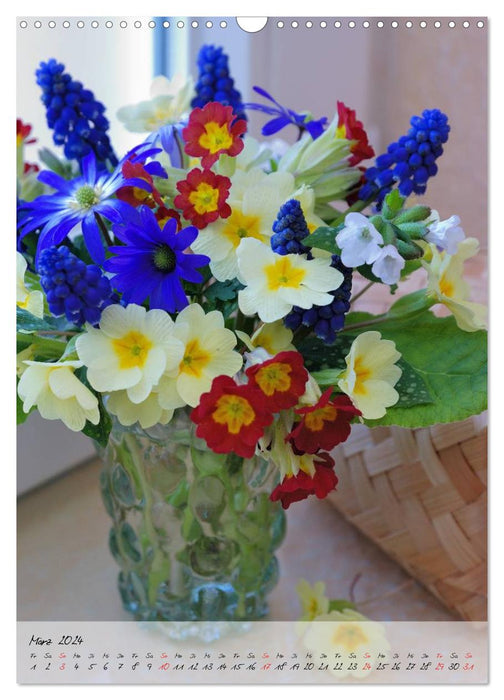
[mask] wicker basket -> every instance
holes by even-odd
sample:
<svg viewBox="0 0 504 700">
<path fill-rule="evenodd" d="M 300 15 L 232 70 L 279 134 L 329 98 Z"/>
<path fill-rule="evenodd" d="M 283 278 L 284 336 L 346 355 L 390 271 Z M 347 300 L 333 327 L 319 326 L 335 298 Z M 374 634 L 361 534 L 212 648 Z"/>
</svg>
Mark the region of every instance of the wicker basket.
<svg viewBox="0 0 504 700">
<path fill-rule="evenodd" d="M 345 517 L 428 589 L 460 618 L 468 620 L 487 620 L 486 576 L 487 572 L 487 500 L 486 496 L 487 454 L 486 413 L 461 422 L 413 430 L 395 427 L 370 429 L 361 425 L 354 426 L 349 440 L 334 450 L 339 478 L 338 490 L 330 495 L 330 500 Z"/>
</svg>

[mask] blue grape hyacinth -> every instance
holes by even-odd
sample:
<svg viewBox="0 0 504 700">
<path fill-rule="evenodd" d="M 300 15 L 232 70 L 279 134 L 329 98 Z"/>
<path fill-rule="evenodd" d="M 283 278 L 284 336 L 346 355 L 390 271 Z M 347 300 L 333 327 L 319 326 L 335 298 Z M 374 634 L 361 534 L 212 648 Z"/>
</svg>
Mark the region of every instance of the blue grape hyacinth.
<svg viewBox="0 0 504 700">
<path fill-rule="evenodd" d="M 70 74 L 64 72 L 65 66 L 52 58 L 45 62 L 41 62 L 36 72 L 37 83 L 42 89 L 42 101 L 46 108 L 47 126 L 53 130 L 53 140 L 56 145 L 63 145 L 66 158 L 80 160 L 92 151 L 100 163 L 110 162 L 114 167 L 118 161 L 107 134 L 109 123 L 104 115 L 105 109 L 104 105 L 95 99 L 93 92 L 84 88 L 81 82 L 73 80 Z"/>
<path fill-rule="evenodd" d="M 241 93 L 235 88 L 234 81 L 230 74 L 228 57 L 224 52 L 222 47 L 215 47 L 211 45 L 203 45 L 200 50 L 197 61 L 199 76 L 195 87 L 196 95 L 191 102 L 191 106 L 202 108 L 209 102 L 218 102 L 232 107 L 237 119 L 247 119 L 243 105 Z"/>
<path fill-rule="evenodd" d="M 294 254 L 301 254 L 308 253 L 310 249 L 300 242 L 310 234 L 299 200 L 291 199 L 282 205 L 273 226 L 274 233 L 270 240 L 271 247 L 274 252 L 281 255 Z"/>
<path fill-rule="evenodd" d="M 41 285 L 45 293 L 50 311 L 55 316 L 65 316 L 72 323 L 77 326 L 82 326 L 86 322 L 95 325 L 99 322 L 103 309 L 111 303 L 113 294 L 109 280 L 97 265 L 87 265 L 70 251 L 66 246 L 52 246 L 42 251 L 38 264 L 38 271 L 41 277 Z"/>
<path fill-rule="evenodd" d="M 411 127 L 406 135 L 401 136 L 398 141 L 390 144 L 386 152 L 376 158 L 375 165 L 367 169 L 364 175 L 364 183 L 359 191 L 359 199 L 366 200 L 374 198 L 379 206 L 397 182 L 400 195 L 406 197 L 413 193 L 424 195 L 428 179 L 436 175 L 438 168 L 435 161 L 443 152 L 442 144 L 447 141 L 450 129 L 447 116 L 438 109 L 423 110 L 422 116 L 413 116 L 410 121 Z"/>
<path fill-rule="evenodd" d="M 345 314 L 349 311 L 352 285 L 352 270 L 343 265 L 338 255 L 333 255 L 331 266 L 339 270 L 344 276 L 343 282 L 338 289 L 330 292 L 334 298 L 333 303 L 323 306 L 313 306 L 308 310 L 294 306 L 291 312 L 284 318 L 284 325 L 294 331 L 303 326 L 312 330 L 317 337 L 328 343 L 333 343 L 337 333 L 343 329 L 345 321 Z"/>
</svg>

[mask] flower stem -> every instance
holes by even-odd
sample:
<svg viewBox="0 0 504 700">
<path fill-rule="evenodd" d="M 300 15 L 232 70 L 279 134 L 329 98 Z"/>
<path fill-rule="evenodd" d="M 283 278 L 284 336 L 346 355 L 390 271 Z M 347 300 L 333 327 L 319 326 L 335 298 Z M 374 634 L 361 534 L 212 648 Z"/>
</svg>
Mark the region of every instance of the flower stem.
<svg viewBox="0 0 504 700">
<path fill-rule="evenodd" d="M 111 238 L 108 230 L 102 218 L 99 213 L 95 211 L 94 214 L 96 221 L 98 224 L 108 246 L 112 246 L 113 242 Z"/>
<path fill-rule="evenodd" d="M 357 293 L 350 299 L 350 303 L 352 304 L 359 298 L 376 282 L 372 281 L 371 281 L 366 285 Z"/>
<path fill-rule="evenodd" d="M 368 320 L 348 325 L 340 332 L 344 333 L 350 330 L 371 326 L 375 325 L 388 318 L 387 313 L 379 316 L 374 317 Z M 398 315 L 394 320 L 401 318 Z"/>
<path fill-rule="evenodd" d="M 331 227 L 336 227 L 343 222 L 345 218 L 349 213 L 358 212 L 362 211 L 368 206 L 373 203 L 374 199 L 375 198 L 371 198 L 367 200 L 359 200 L 356 202 L 345 211 L 338 215 L 329 225 Z"/>
</svg>

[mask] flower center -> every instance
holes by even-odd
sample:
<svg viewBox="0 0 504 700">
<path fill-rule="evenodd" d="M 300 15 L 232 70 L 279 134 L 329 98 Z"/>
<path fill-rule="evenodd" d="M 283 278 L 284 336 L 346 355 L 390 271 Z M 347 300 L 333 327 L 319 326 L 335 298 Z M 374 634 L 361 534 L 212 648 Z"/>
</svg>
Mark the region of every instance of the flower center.
<svg viewBox="0 0 504 700">
<path fill-rule="evenodd" d="M 306 274 L 305 270 L 294 266 L 287 256 L 283 256 L 273 264 L 265 267 L 265 272 L 268 284 L 268 288 L 275 291 L 282 287 L 295 288 L 299 288 Z"/>
<path fill-rule="evenodd" d="M 203 214 L 216 211 L 218 209 L 219 189 L 213 187 L 207 183 L 203 182 L 198 185 L 196 189 L 190 193 L 188 198 L 195 210 L 197 214 Z"/>
<path fill-rule="evenodd" d="M 238 434 L 243 426 L 248 426 L 255 420 L 255 413 L 251 405 L 245 398 L 234 395 L 223 395 L 218 400 L 216 404 L 216 408 L 212 415 L 213 419 L 218 423 L 227 425 L 229 432 L 234 435 Z"/>
<path fill-rule="evenodd" d="M 209 122 L 204 125 L 205 131 L 199 138 L 199 145 L 203 148 L 208 150 L 212 154 L 214 154 L 221 150 L 229 149 L 233 143 L 233 138 L 229 131 L 228 124 L 226 123 L 221 125 L 216 122 Z"/>
<path fill-rule="evenodd" d="M 364 364 L 362 357 L 356 357 L 354 363 L 355 380 L 354 393 L 357 394 L 367 394 L 367 390 L 365 386 L 366 380 L 370 378 L 371 372 Z"/>
<path fill-rule="evenodd" d="M 453 295 L 454 290 L 454 286 L 452 282 L 447 279 L 444 274 L 440 279 L 439 284 L 439 289 L 442 295 L 451 298 Z"/>
<path fill-rule="evenodd" d="M 147 359 L 149 351 L 152 347 L 152 343 L 148 338 L 138 331 L 131 331 L 123 337 L 112 341 L 112 345 L 117 356 L 118 356 L 120 369 L 129 369 L 135 367 L 143 367 Z"/>
<path fill-rule="evenodd" d="M 343 646 L 350 652 L 355 651 L 360 646 L 368 643 L 368 638 L 364 633 L 360 625 L 349 623 L 340 623 L 338 626 L 333 638 L 333 643 L 338 646 Z"/>
<path fill-rule="evenodd" d="M 99 198 L 98 194 L 94 188 L 89 185 L 83 185 L 76 190 L 75 195 L 75 199 L 79 205 L 83 209 L 90 209 L 94 205 L 99 204 Z"/>
<path fill-rule="evenodd" d="M 184 355 L 179 367 L 179 371 L 182 373 L 188 374 L 198 378 L 200 377 L 205 366 L 210 362 L 211 358 L 210 354 L 201 347 L 198 340 L 194 339 L 187 343 Z"/>
<path fill-rule="evenodd" d="M 322 430 L 324 426 L 324 421 L 333 422 L 337 415 L 337 411 L 335 407 L 329 405 L 322 408 L 317 409 L 305 415 L 305 424 L 308 429 L 313 432 L 317 432 Z"/>
<path fill-rule="evenodd" d="M 285 392 L 289 390 L 292 384 L 290 376 L 292 369 L 289 364 L 281 363 L 274 363 L 258 370 L 255 377 L 257 383 L 264 394 L 270 397 L 276 392 Z"/>
<path fill-rule="evenodd" d="M 223 230 L 223 234 L 230 240 L 234 248 L 237 248 L 243 238 L 254 238 L 264 242 L 264 236 L 260 235 L 259 217 L 246 215 L 237 209 L 233 209 L 231 216 L 227 220 L 226 224 Z"/>
<path fill-rule="evenodd" d="M 176 266 L 176 256 L 171 247 L 166 244 L 159 244 L 156 248 L 153 254 L 153 264 L 157 271 L 168 273 L 173 272 Z"/>
</svg>

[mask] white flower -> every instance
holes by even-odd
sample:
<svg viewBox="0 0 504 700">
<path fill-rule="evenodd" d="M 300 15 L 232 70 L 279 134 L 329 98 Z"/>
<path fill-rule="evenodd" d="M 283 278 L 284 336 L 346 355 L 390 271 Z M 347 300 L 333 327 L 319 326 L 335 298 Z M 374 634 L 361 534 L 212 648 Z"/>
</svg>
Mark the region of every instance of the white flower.
<svg viewBox="0 0 504 700">
<path fill-rule="evenodd" d="M 140 426 L 145 429 L 153 426 L 157 424 L 167 424 L 172 418 L 174 413 L 173 409 L 167 410 L 162 408 L 159 403 L 158 394 L 154 391 L 143 401 L 139 403 L 135 403 L 131 402 L 126 391 L 122 391 L 112 392 L 108 398 L 107 403 L 107 408 L 112 414 L 116 415 L 120 423 L 125 426 L 130 426 L 139 421 Z"/>
<path fill-rule="evenodd" d="M 393 388 L 401 376 L 402 370 L 395 364 L 401 357 L 393 341 L 383 339 L 378 331 L 368 331 L 360 334 L 353 342 L 349 353 L 345 358 L 347 367 L 338 383 L 339 388 L 351 398 L 352 402 L 362 413 L 363 418 L 370 419 L 377 419 L 384 416 L 387 408 L 397 403 L 400 394 Z"/>
<path fill-rule="evenodd" d="M 465 234 L 463 230 L 460 226 L 460 218 L 453 214 L 449 219 L 442 221 L 435 221 L 428 226 L 428 232 L 424 237 L 426 241 L 435 245 L 444 250 L 450 255 L 455 255 L 459 244 L 465 239 Z"/>
<path fill-rule="evenodd" d="M 183 115 L 190 110 L 190 105 L 194 90 L 192 79 L 185 79 L 180 76 L 175 76 L 171 81 L 164 76 L 157 76 L 153 81 L 151 88 L 151 100 L 128 106 L 122 107 L 117 114 L 118 119 L 122 122 L 128 131 L 140 133 L 147 132 L 151 133 L 168 124 L 174 124 L 180 121 Z"/>
<path fill-rule="evenodd" d="M 477 254 L 479 245 L 476 238 L 468 238 L 460 242 L 456 254 L 450 256 L 447 251 L 440 253 L 432 242 L 421 263 L 428 273 L 427 294 L 448 308 L 452 313 L 459 328 L 467 332 L 472 332 L 484 329 L 486 325 L 486 309 L 483 305 L 468 301 L 470 294 L 470 288 L 463 276 L 464 262 Z M 425 261 L 430 256 L 430 262 Z"/>
<path fill-rule="evenodd" d="M 316 582 L 312 587 L 305 579 L 300 579 L 296 585 L 296 589 L 302 608 L 302 616 L 300 619 L 304 621 L 312 620 L 320 615 L 328 614 L 329 610 L 329 600 L 325 595 L 325 583 L 321 581 Z"/>
<path fill-rule="evenodd" d="M 16 302 L 17 306 L 26 310 L 39 318 L 43 318 L 43 295 L 40 290 L 30 291 L 26 287 L 24 279 L 27 267 L 27 262 L 21 253 L 16 252 Z"/>
<path fill-rule="evenodd" d="M 331 303 L 333 299 L 329 292 L 338 289 L 343 281 L 343 274 L 331 267 L 331 259 L 319 258 L 308 260 L 301 255 L 291 254 L 282 256 L 273 252 L 269 246 L 252 239 L 243 239 L 237 251 L 240 276 L 247 287 L 238 293 L 239 309 L 246 315 L 258 315 L 261 320 L 267 323 L 282 319 L 295 305 L 307 310 L 314 305 L 324 306 Z"/>
<path fill-rule="evenodd" d="M 242 331 L 234 331 L 239 338 L 251 351 L 255 348 L 262 348 L 268 352 L 270 356 L 274 356 L 280 352 L 288 350 L 296 350 L 292 344 L 293 334 L 291 330 L 285 327 L 281 319 L 272 323 L 267 323 L 263 324 L 255 331 L 251 337 Z"/>
<path fill-rule="evenodd" d="M 74 370 L 82 366 L 82 362 L 72 361 L 49 363 L 30 361 L 24 361 L 28 366 L 20 378 L 18 386 L 18 393 L 23 402 L 23 409 L 26 414 L 35 405 L 43 418 L 50 420 L 61 419 L 70 430 L 79 431 L 83 429 L 87 420 L 96 425 L 100 419 L 97 397 L 74 375 Z"/>
<path fill-rule="evenodd" d="M 383 245 L 383 237 L 369 220 L 367 217 L 359 213 L 349 213 L 345 218 L 345 227 L 336 235 L 336 243 L 342 251 L 341 255 L 341 259 L 344 265 L 348 267 L 357 267 L 364 264 L 370 264 L 374 262 L 380 254 L 381 250 L 380 246 Z"/>
<path fill-rule="evenodd" d="M 128 397 L 133 403 L 141 403 L 147 398 L 165 370 L 176 368 L 182 359 L 184 346 L 173 334 L 174 324 L 168 313 L 159 309 L 147 311 L 142 307 L 131 303 L 125 308 L 119 305 L 108 306 L 102 313 L 99 330 L 88 326 L 87 332 L 77 338 L 76 349 L 79 357 L 87 367 L 87 376 L 90 383 L 96 390 L 106 392 L 126 389 Z"/>
<path fill-rule="evenodd" d="M 210 268 L 214 276 L 221 281 L 240 277 L 237 255 L 237 249 L 243 239 L 254 239 L 267 244 L 272 234 L 273 224 L 283 203 L 292 198 L 299 199 L 310 231 L 324 223 L 314 215 L 314 193 L 308 188 L 296 189 L 294 177 L 289 173 L 276 172 L 268 174 L 256 167 L 247 171 L 237 170 L 231 178 L 232 184 L 227 202 L 233 211 L 227 219 L 219 219 L 202 230 L 192 245 L 192 249 L 196 252 L 210 257 Z"/>
<path fill-rule="evenodd" d="M 405 261 L 394 246 L 390 244 L 381 248 L 380 252 L 373 264 L 371 269 L 372 273 L 386 284 L 391 285 L 400 282 L 401 271 L 405 265 Z"/>
<path fill-rule="evenodd" d="M 206 314 L 199 304 L 190 304 L 178 314 L 173 331 L 174 336 L 183 347 L 182 356 L 175 367 L 166 371 L 162 377 L 157 388 L 159 403 L 165 410 L 187 405 L 196 406 L 202 394 L 210 390 L 213 379 L 220 375 L 232 376 L 242 368 L 242 356 L 234 350 L 237 340 L 233 332 L 225 327 L 222 313 L 216 310 Z"/>
</svg>

